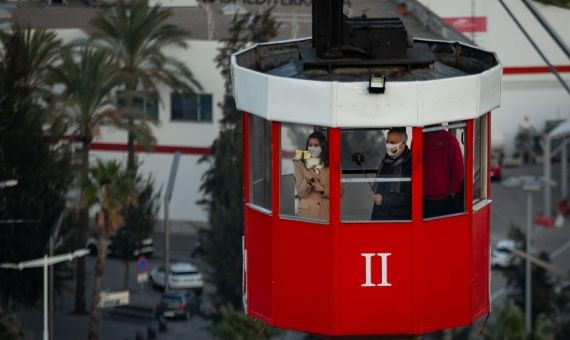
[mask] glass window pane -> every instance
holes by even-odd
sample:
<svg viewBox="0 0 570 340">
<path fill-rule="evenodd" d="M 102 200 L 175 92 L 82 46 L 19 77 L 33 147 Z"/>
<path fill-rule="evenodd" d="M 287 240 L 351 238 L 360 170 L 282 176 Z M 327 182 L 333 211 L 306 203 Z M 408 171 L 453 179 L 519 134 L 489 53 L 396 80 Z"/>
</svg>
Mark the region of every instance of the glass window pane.
<svg viewBox="0 0 570 340">
<path fill-rule="evenodd" d="M 201 94 L 200 97 L 200 121 L 205 122 L 212 122 L 212 103 L 213 99 L 211 94 Z"/>
<path fill-rule="evenodd" d="M 135 116 L 145 118 L 150 118 L 158 120 L 159 116 L 159 98 L 157 92 L 150 92 L 145 96 L 141 93 L 135 93 L 133 99 L 133 108 L 138 112 L 135 112 Z M 124 91 L 117 91 L 117 105 L 120 109 L 126 107 L 126 99 Z"/>
<path fill-rule="evenodd" d="M 249 143 L 250 151 L 250 174 L 251 202 L 256 205 L 271 211 L 271 122 L 254 115 L 250 115 L 250 139 Z"/>
<path fill-rule="evenodd" d="M 198 121 L 198 99 L 195 94 L 185 93 L 180 93 L 173 92 L 171 95 L 171 120 L 177 120 Z"/>
<path fill-rule="evenodd" d="M 364 129 L 353 130 L 347 129 L 341 131 L 341 153 L 343 196 L 341 202 L 341 217 L 343 221 L 360 221 L 381 220 L 385 221 L 402 220 L 411 220 L 411 172 L 412 160 L 410 147 L 411 143 L 411 128 L 395 128 L 391 129 Z"/>
<path fill-rule="evenodd" d="M 486 191 L 487 169 L 487 117 L 486 115 L 474 120 L 474 151 L 473 174 L 473 202 L 475 203 L 478 201 L 487 197 Z"/>
<path fill-rule="evenodd" d="M 465 176 L 465 122 L 447 123 L 441 125 L 424 127 L 422 156 L 423 172 L 423 217 L 428 218 L 464 212 Z"/>
<path fill-rule="evenodd" d="M 212 122 L 212 94 L 179 93 L 173 92 L 171 95 L 171 120 L 180 120 L 196 122 Z"/>
<path fill-rule="evenodd" d="M 294 124 L 282 124 L 281 131 L 281 215 L 294 216 L 309 219 L 316 219 L 327 221 L 329 217 L 329 177 L 327 132 L 325 128 L 313 126 Z"/>
<path fill-rule="evenodd" d="M 365 162 L 362 163 L 362 167 L 367 170 L 377 170 L 386 152 L 384 147 L 381 146 L 385 143 L 385 135 L 387 130 L 377 129 L 363 129 L 361 130 L 347 130 L 341 134 L 341 164 L 343 171 L 355 171 L 361 174 L 361 167 L 353 161 L 352 157 L 354 153 L 360 153 L 365 156 Z"/>
<path fill-rule="evenodd" d="M 482 182 L 481 173 L 481 119 L 474 119 L 474 151 L 473 174 L 473 200 L 476 201 L 481 198 L 481 186 Z"/>
</svg>

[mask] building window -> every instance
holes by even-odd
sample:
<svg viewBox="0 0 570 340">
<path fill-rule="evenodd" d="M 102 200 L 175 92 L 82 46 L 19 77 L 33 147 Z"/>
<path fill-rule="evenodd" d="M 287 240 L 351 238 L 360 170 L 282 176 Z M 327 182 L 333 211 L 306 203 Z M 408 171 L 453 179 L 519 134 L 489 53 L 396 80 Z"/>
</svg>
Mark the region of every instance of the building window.
<svg viewBox="0 0 570 340">
<path fill-rule="evenodd" d="M 423 176 L 423 218 L 429 218 L 460 213 L 464 212 L 465 192 L 465 133 L 466 125 L 463 121 L 429 126 L 423 129 L 423 147 L 422 154 Z"/>
<path fill-rule="evenodd" d="M 146 96 L 138 92 L 134 94 L 133 101 L 133 105 L 134 111 L 133 116 L 136 118 L 140 118 L 158 120 L 159 118 L 159 97 L 157 92 L 150 92 L 146 94 Z M 124 109 L 126 106 L 127 99 L 124 91 L 119 91 L 117 94 L 117 104 L 120 109 Z"/>
<path fill-rule="evenodd" d="M 483 199 L 487 198 L 487 171 L 488 155 L 487 151 L 488 147 L 488 135 L 487 120 L 488 116 L 484 115 L 474 120 L 474 148 L 473 171 L 473 202 L 474 204 Z"/>
<path fill-rule="evenodd" d="M 393 128 L 391 129 L 341 129 L 341 153 L 342 181 L 341 217 L 343 221 L 406 221 L 411 220 L 412 195 L 411 190 L 412 157 L 410 148 L 412 128 Z"/>
<path fill-rule="evenodd" d="M 330 183 L 329 178 L 328 138 L 326 128 L 315 126 L 282 123 L 281 128 L 281 158 L 280 213 L 284 216 L 290 216 L 301 219 L 311 220 L 328 221 L 329 217 L 329 203 Z"/>
<path fill-rule="evenodd" d="M 171 119 L 176 120 L 196 122 L 212 122 L 212 94 L 179 93 L 173 92 L 171 95 Z"/>
<path fill-rule="evenodd" d="M 250 138 L 249 142 L 250 154 L 250 181 L 251 203 L 270 212 L 272 208 L 271 183 L 271 122 L 254 115 L 250 115 Z"/>
</svg>

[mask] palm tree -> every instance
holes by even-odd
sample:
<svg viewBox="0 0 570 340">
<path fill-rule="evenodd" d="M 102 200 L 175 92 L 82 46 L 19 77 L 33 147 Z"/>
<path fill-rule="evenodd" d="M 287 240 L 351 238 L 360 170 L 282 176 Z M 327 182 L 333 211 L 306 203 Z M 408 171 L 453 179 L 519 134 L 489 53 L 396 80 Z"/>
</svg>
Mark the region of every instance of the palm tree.
<svg viewBox="0 0 570 340">
<path fill-rule="evenodd" d="M 134 190 L 134 177 L 132 172 L 123 170 L 119 162 L 115 161 L 103 162 L 99 159 L 96 166 L 90 168 L 89 175 L 83 182 L 84 194 L 82 198 L 82 206 L 89 207 L 97 204 L 98 210 L 95 225 L 98 236 L 98 246 L 97 259 L 95 264 L 93 294 L 90 320 L 88 332 L 88 340 L 98 339 L 98 325 L 100 317 L 100 297 L 102 276 L 107 256 L 109 238 L 123 226 L 124 220 L 121 213 L 125 208 L 136 204 L 136 194 Z"/>
<path fill-rule="evenodd" d="M 63 43 L 54 32 L 43 29 L 32 29 L 29 27 L 14 24 L 10 30 L 0 31 L 0 43 L 4 48 L 0 50 L 0 58 L 4 60 L 12 56 L 18 59 L 17 61 L 22 65 L 26 65 L 29 71 L 13 85 L 27 88 L 31 91 L 30 95 L 37 102 L 38 99 L 48 97 L 51 93 L 51 84 L 49 75 L 52 65 L 60 60 L 62 47 Z"/>
<path fill-rule="evenodd" d="M 63 55 L 61 64 L 52 70 L 52 78 L 55 84 L 62 85 L 64 90 L 59 94 L 58 102 L 63 105 L 63 112 L 73 130 L 72 135 L 82 146 L 78 153 L 80 154 L 79 161 L 80 178 L 88 177 L 89 167 L 89 151 L 90 145 L 102 126 L 107 125 L 121 126 L 120 114 L 112 104 L 112 91 L 120 84 L 112 69 L 112 57 L 107 50 L 86 46 L 78 47 L 69 47 Z M 77 262 L 75 313 L 85 313 L 86 309 L 85 294 L 85 259 L 81 258 Z M 76 239 L 79 247 L 85 246 L 89 219 L 87 206 L 79 209 L 79 228 Z"/>
<path fill-rule="evenodd" d="M 96 29 L 93 37 L 113 53 L 116 63 L 117 73 L 122 80 L 124 85 L 125 108 L 123 112 L 128 124 L 128 158 L 127 169 L 134 169 L 136 165 L 134 143 L 144 143 L 144 135 L 135 133 L 135 118 L 139 116 L 134 108 L 134 97 L 141 96 L 146 97 L 153 92 L 157 92 L 157 85 L 161 83 L 170 86 L 173 90 L 192 93 L 201 87 L 187 66 L 177 58 L 165 54 L 164 49 L 172 47 L 187 48 L 186 40 L 190 37 L 189 32 L 177 26 L 166 23 L 172 14 L 170 10 L 156 6 L 149 6 L 147 1 L 135 1 L 119 0 L 110 4 L 102 4 L 101 9 L 91 23 Z M 144 126 L 145 122 L 139 120 L 138 123 Z M 151 129 L 141 129 L 147 131 Z"/>
</svg>

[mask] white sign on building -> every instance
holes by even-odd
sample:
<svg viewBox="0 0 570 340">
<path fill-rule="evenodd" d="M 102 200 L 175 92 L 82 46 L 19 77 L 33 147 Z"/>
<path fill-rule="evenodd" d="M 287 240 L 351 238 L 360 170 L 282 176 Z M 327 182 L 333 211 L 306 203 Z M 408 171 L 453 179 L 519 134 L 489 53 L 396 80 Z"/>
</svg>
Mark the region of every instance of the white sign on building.
<svg viewBox="0 0 570 340">
<path fill-rule="evenodd" d="M 125 305 L 129 304 L 129 291 L 120 291 L 112 292 L 104 291 L 100 293 L 100 299 L 99 308 L 110 308 L 122 305 Z"/>
</svg>

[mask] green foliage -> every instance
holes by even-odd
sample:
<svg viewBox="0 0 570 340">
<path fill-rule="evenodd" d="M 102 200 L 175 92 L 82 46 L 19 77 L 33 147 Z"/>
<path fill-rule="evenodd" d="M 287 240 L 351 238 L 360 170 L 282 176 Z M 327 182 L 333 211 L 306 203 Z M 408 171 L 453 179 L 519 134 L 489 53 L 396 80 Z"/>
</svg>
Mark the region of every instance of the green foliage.
<svg viewBox="0 0 570 340">
<path fill-rule="evenodd" d="M 18 321 L 14 315 L 3 313 L 0 308 L 0 340 L 19 340 L 25 337 L 26 333 L 22 330 L 20 325 Z"/>
<path fill-rule="evenodd" d="M 554 280 L 549 272 L 542 268 L 532 264 L 532 306 L 533 324 L 536 324 L 536 318 L 541 314 L 552 315 L 554 308 L 552 301 L 555 299 L 554 289 Z M 525 261 L 516 261 L 510 269 L 503 272 L 507 280 L 507 284 L 510 288 L 509 296 L 519 308 L 524 308 L 525 304 Z M 513 224 L 509 232 L 509 237 L 517 242 L 517 244 L 521 244 L 521 251 L 525 250 L 524 242 L 525 238 L 525 234 Z M 545 261 L 549 262 L 549 258 L 546 252 L 539 254 L 539 258 Z"/>
<path fill-rule="evenodd" d="M 51 78 L 56 85 L 61 85 L 64 89 L 58 96 L 58 103 L 62 106 L 61 108 L 70 124 L 74 134 L 82 143 L 89 144 L 98 133 L 101 127 L 105 125 L 121 126 L 119 113 L 111 106 L 113 102 L 111 96 L 114 89 L 120 84 L 113 71 L 111 55 L 107 50 L 90 46 L 81 46 L 65 48 L 62 60 L 51 72 Z"/>
<path fill-rule="evenodd" d="M 164 53 L 164 49 L 174 47 L 187 48 L 186 40 L 190 38 L 190 33 L 181 27 L 167 23 L 172 14 L 171 10 L 158 6 L 149 6 L 148 1 L 131 1 L 119 0 L 112 3 L 105 3 L 101 5 L 101 9 L 91 23 L 97 29 L 93 36 L 114 54 L 118 69 L 118 74 L 126 85 L 134 90 L 140 82 L 144 92 L 151 90 L 156 91 L 158 82 L 165 83 L 175 89 L 191 92 L 195 89 L 201 89 L 200 85 L 194 78 L 192 73 L 184 63 L 178 59 Z"/>
<path fill-rule="evenodd" d="M 536 324 L 533 331 L 533 336 L 534 334 L 533 340 L 555 340 L 556 326 L 554 322 L 551 318 L 544 314 L 539 314 L 536 320 Z"/>
<path fill-rule="evenodd" d="M 532 264 L 532 309 L 533 339 L 565 339 L 569 333 L 570 325 L 570 286 L 540 267 Z M 515 307 L 522 311 L 525 305 L 525 260 L 514 262 L 511 268 L 503 271 L 509 290 L 510 303 L 505 309 L 509 308 L 505 314 L 512 317 Z M 525 251 L 525 235 L 516 225 L 512 225 L 508 236 L 520 245 L 521 250 Z M 497 327 L 506 329 L 514 332 L 514 317 L 510 318 L 497 319 Z M 549 262 L 549 257 L 547 253 L 541 252 L 538 257 L 544 261 Z M 497 339 L 504 339 L 500 335 Z M 562 288 L 557 290 L 557 286 Z"/>
<path fill-rule="evenodd" d="M 125 221 L 125 225 L 118 232 L 113 239 L 114 246 L 117 250 L 118 256 L 126 261 L 132 260 L 133 254 L 136 249 L 140 248 L 143 240 L 151 235 L 156 221 L 160 204 L 160 190 L 156 191 L 154 178 L 149 175 L 146 179 L 139 175 L 135 180 L 135 188 L 138 204 L 135 206 L 130 206 L 124 211 Z"/>
<path fill-rule="evenodd" d="M 124 222 L 122 212 L 127 206 L 136 204 L 136 195 L 134 191 L 134 177 L 132 172 L 121 169 L 121 164 L 117 161 L 112 161 L 104 162 L 98 159 L 96 165 L 90 168 L 89 177 L 85 178 L 82 185 L 84 192 L 81 204 L 88 207 L 98 205 L 98 212 L 96 216 L 96 230 L 99 235 L 107 238 L 113 235 L 123 226 Z"/>
<path fill-rule="evenodd" d="M 0 40 L 3 47 L 0 54 L 0 180 L 16 178 L 19 182 L 16 187 L 0 189 L 0 215 L 2 235 L 0 239 L 0 262 L 19 262 L 34 259 L 46 254 L 48 239 L 53 222 L 65 204 L 65 196 L 71 181 L 69 146 L 61 142 L 66 127 L 56 118 L 42 99 L 46 97 L 49 81 L 47 77 L 49 66 L 57 57 L 61 44 L 54 34 L 43 30 L 33 30 L 16 26 L 10 32 L 0 32 Z M 0 302 L 10 300 L 14 303 L 32 305 L 41 297 L 42 273 L 38 270 L 8 271 L 2 270 L 0 284 Z M 9 222 L 5 220 L 22 220 Z"/>
<path fill-rule="evenodd" d="M 533 332 L 531 336 L 526 336 L 525 322 L 523 310 L 511 300 L 502 308 L 498 311 L 498 315 L 495 323 L 489 326 L 484 336 L 486 340 L 519 339 L 548 340 L 554 340 L 555 338 L 556 326 L 553 320 L 544 314 L 540 314 L 536 319 L 536 323 L 533 328 Z"/>
<path fill-rule="evenodd" d="M 278 335 L 279 331 L 249 317 L 242 312 L 238 311 L 228 304 L 220 308 L 221 320 L 214 325 L 211 329 L 212 332 L 217 338 L 225 340 L 240 340 L 259 339 L 257 340 L 269 339 L 273 336 Z"/>
<path fill-rule="evenodd" d="M 554 303 L 555 307 L 556 334 L 556 339 L 562 340 L 567 338 L 568 334 L 570 334 L 570 285 L 567 281 L 563 284 L 560 284 L 560 288 L 556 294 Z"/>
<path fill-rule="evenodd" d="M 216 58 L 217 65 L 226 79 L 226 94 L 221 105 L 223 115 L 220 132 L 211 149 L 211 154 L 204 157 L 199 161 L 209 163 L 210 167 L 203 175 L 201 189 L 205 197 L 199 202 L 208 208 L 209 214 L 209 222 L 211 229 L 206 232 L 204 239 L 205 260 L 211 268 L 215 268 L 211 279 L 217 290 L 214 303 L 219 306 L 229 303 L 235 308 L 240 308 L 242 301 L 241 283 L 242 277 L 242 269 L 241 238 L 243 234 L 242 157 L 242 134 L 241 113 L 236 109 L 234 100 L 231 96 L 230 82 L 229 56 L 253 41 L 266 41 L 275 36 L 278 25 L 271 16 L 271 9 L 252 17 L 254 18 L 234 16 L 230 30 L 230 38 L 223 41 L 223 47 L 219 50 L 219 54 Z"/>
<path fill-rule="evenodd" d="M 63 43 L 54 32 L 43 29 L 33 29 L 15 24 L 10 30 L 0 31 L 0 41 L 5 48 L 0 51 L 1 58 L 5 61 L 17 62 L 20 65 L 25 65 L 25 71 L 19 68 L 19 74 L 20 78 L 14 79 L 14 84 L 19 87 L 25 87 L 30 90 L 28 100 L 30 99 L 35 103 L 44 100 L 44 102 L 50 98 L 52 94 L 51 89 L 51 83 L 49 75 L 53 65 L 60 60 Z M 10 59 L 16 57 L 17 61 Z"/>
<path fill-rule="evenodd" d="M 202 88 L 186 64 L 173 56 L 165 54 L 165 49 L 174 47 L 187 48 L 186 40 L 190 38 L 190 33 L 178 26 L 167 23 L 173 12 L 158 5 L 150 7 L 147 1 L 133 1 L 119 0 L 114 2 L 101 4 L 99 13 L 91 22 L 96 30 L 93 36 L 99 44 L 111 52 L 115 62 L 115 72 L 125 87 L 124 96 L 126 104 L 122 111 L 123 116 L 128 119 L 129 147 L 129 154 L 127 168 L 131 170 L 135 168 L 134 147 L 134 141 L 144 146 L 150 146 L 156 144 L 151 129 L 145 120 L 134 120 L 140 115 L 134 105 L 134 97 L 147 97 L 152 92 L 157 92 L 158 83 L 166 84 L 176 91 L 192 93 Z"/>
<path fill-rule="evenodd" d="M 535 0 L 535 1 L 549 5 L 552 5 L 566 8 L 570 9 L 570 0 Z"/>
<path fill-rule="evenodd" d="M 490 326 L 485 334 L 485 339 L 491 340 L 508 339 L 525 339 L 525 332 L 524 315 L 521 308 L 510 300 L 498 313 L 496 324 Z"/>
</svg>

